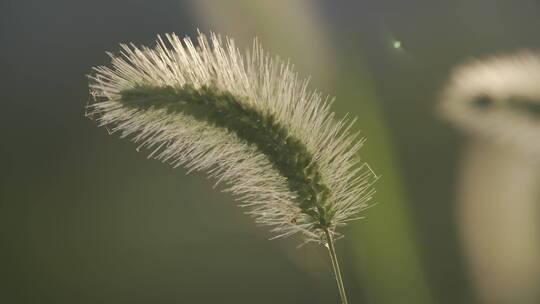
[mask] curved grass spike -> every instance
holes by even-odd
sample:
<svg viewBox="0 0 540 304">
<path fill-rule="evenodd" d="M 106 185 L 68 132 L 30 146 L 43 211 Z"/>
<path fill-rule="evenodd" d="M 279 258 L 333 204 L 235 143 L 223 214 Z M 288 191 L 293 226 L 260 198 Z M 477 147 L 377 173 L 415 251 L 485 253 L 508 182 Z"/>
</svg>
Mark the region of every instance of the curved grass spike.
<svg viewBox="0 0 540 304">
<path fill-rule="evenodd" d="M 306 242 L 314 241 L 323 243 L 329 249 L 342 301 L 347 303 L 333 241 L 341 235 L 335 229 L 358 217 L 357 213 L 367 208 L 374 191 L 371 186 L 376 177 L 368 166 L 359 159 L 356 153 L 364 141 L 348 131 L 353 121 L 344 120 L 336 121 L 327 103 L 319 93 L 307 91 L 308 81 L 300 81 L 289 65 L 276 58 L 272 59 L 255 43 L 252 51 L 242 56 L 230 38 L 225 41 L 212 33 L 210 41 L 203 34 L 199 34 L 197 48 L 188 37 L 181 41 L 176 35 L 167 35 L 165 42 L 160 36 L 155 49 L 123 45 L 120 56 L 112 56 L 112 67 L 97 67 L 90 77 L 90 87 L 94 102 L 89 105 L 90 116 L 113 132 L 120 132 L 122 137 L 129 136 L 141 146 L 152 150 L 150 156 L 177 166 L 183 165 L 190 170 L 206 170 L 210 176 L 226 183 L 226 191 L 232 192 L 258 223 L 272 226 L 277 238 L 301 233 Z"/>
<path fill-rule="evenodd" d="M 307 149 L 299 140 L 291 136 L 285 127 L 279 124 L 271 113 L 260 113 L 254 108 L 241 102 L 238 98 L 227 92 L 220 92 L 215 88 L 204 86 L 198 89 L 194 88 L 191 84 L 186 84 L 178 89 L 170 86 L 139 86 L 121 91 L 119 100 L 125 107 L 146 110 L 152 107 L 156 109 L 163 108 L 170 114 L 180 113 L 191 116 L 195 119 L 226 130 L 238 136 L 238 138 L 256 146 L 259 151 L 268 157 L 274 168 L 286 179 L 289 189 L 297 194 L 296 200 L 302 212 L 311 217 L 314 223 L 314 228 L 328 229 L 332 211 L 327 209 L 325 204 L 329 191 L 328 187 L 322 183 L 321 175 L 311 153 Z"/>
</svg>

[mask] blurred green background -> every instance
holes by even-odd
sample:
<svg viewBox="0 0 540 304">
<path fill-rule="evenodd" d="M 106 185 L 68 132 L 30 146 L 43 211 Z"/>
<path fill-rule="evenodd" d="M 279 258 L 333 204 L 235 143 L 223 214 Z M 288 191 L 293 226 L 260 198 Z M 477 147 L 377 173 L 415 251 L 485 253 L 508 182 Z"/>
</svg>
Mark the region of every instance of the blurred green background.
<svg viewBox="0 0 540 304">
<path fill-rule="evenodd" d="M 170 32 L 194 37 L 197 28 L 235 37 L 241 49 L 249 47 L 252 38 L 258 37 L 264 48 L 294 62 L 301 75 L 312 77 L 312 86 L 336 97 L 335 112 L 360 117 L 357 126 L 368 140 L 361 154 L 382 178 L 377 185 L 376 206 L 365 212 L 366 219 L 352 223 L 345 230 L 346 237 L 337 244 L 351 303 L 478 303 L 460 245 L 455 216 L 455 183 L 460 150 L 465 139 L 437 117 L 433 107 L 453 65 L 474 57 L 522 48 L 539 48 L 540 5 L 538 1 L 469 0 L 265 1 L 183 1 L 175 0 L 145 1 L 1 0 L 0 5 L 1 130 L 0 155 L 0 303 L 337 303 L 337 293 L 326 251 L 315 244 L 296 249 L 299 240 L 269 240 L 268 229 L 255 226 L 227 194 L 220 193 L 202 173 L 191 174 L 148 159 L 126 140 L 118 140 L 83 116 L 88 98 L 87 75 L 92 66 L 109 64 L 105 51 L 118 51 L 118 43 L 152 44 L 157 34 Z"/>
</svg>

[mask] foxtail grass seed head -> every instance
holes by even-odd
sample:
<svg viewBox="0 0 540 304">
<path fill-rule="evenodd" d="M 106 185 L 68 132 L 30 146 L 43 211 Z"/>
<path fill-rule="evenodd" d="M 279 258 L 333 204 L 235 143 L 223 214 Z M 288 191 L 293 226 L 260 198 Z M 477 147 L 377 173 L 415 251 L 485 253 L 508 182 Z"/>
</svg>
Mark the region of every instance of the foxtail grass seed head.
<svg viewBox="0 0 540 304">
<path fill-rule="evenodd" d="M 540 54 L 530 51 L 521 51 L 514 54 L 502 56 L 495 56 L 482 60 L 476 60 L 458 67 L 453 73 L 450 81 L 442 95 L 440 108 L 443 115 L 457 126 L 476 136 L 480 136 L 502 144 L 514 147 L 521 151 L 536 157 L 540 156 Z"/>
<path fill-rule="evenodd" d="M 132 45 L 121 45 L 120 55 L 110 54 L 113 65 L 96 67 L 89 77 L 92 100 L 88 107 L 88 116 L 112 132 L 130 138 L 142 148 L 150 149 L 149 157 L 161 160 L 175 167 L 183 166 L 190 170 L 206 171 L 218 184 L 223 183 L 225 187 L 258 223 L 271 226 L 275 238 L 301 233 L 307 241 L 326 241 L 325 230 L 338 237 L 337 228 L 358 217 L 358 213 L 366 208 L 374 192 L 372 185 L 376 177 L 368 166 L 359 159 L 357 153 L 364 141 L 358 134 L 350 132 L 354 119 L 336 120 L 328 101 L 318 92 L 308 90 L 308 81 L 299 79 L 291 65 L 277 58 L 270 58 L 255 41 L 252 50 L 242 55 L 231 39 L 212 34 L 208 37 L 200 33 L 196 44 L 189 38 L 181 39 L 172 33 L 158 38 L 154 47 L 139 47 Z"/>
</svg>

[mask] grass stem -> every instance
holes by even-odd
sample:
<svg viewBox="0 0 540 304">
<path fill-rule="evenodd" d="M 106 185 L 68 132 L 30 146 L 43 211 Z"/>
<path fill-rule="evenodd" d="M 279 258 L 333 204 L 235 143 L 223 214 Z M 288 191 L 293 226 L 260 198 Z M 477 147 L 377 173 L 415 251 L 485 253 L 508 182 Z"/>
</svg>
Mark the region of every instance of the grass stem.
<svg viewBox="0 0 540 304">
<path fill-rule="evenodd" d="M 337 257 L 334 245 L 334 240 L 332 236 L 326 228 L 324 231 L 327 239 L 327 248 L 328 248 L 331 260 L 340 295 L 342 304 L 348 304 L 348 302 L 343 281 L 340 268 Z"/>
</svg>

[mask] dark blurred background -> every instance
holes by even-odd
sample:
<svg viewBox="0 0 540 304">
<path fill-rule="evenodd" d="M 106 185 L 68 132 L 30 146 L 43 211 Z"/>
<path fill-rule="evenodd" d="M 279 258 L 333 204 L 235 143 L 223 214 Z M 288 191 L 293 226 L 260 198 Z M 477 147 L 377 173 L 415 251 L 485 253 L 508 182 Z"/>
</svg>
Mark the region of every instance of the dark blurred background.
<svg viewBox="0 0 540 304">
<path fill-rule="evenodd" d="M 467 0 L 443 1 L 424 0 L 308 1 L 185 1 L 175 0 L 145 1 L 1 0 L 0 5 L 0 127 L 0 303 L 337 303 L 337 293 L 326 251 L 315 244 L 296 249 L 299 240 L 269 240 L 268 229 L 255 226 L 227 194 L 220 193 L 202 173 L 191 174 L 148 159 L 126 140 L 119 140 L 84 117 L 88 94 L 87 74 L 91 73 L 91 67 L 110 63 L 105 51 L 118 51 L 118 42 L 151 45 L 157 34 L 172 32 L 193 37 L 198 29 L 234 36 L 241 48 L 249 48 L 251 39 L 257 36 L 266 49 L 294 62 L 301 75 L 312 77 L 312 86 L 337 97 L 334 109 L 340 116 L 348 112 L 359 117 L 357 126 L 368 140 L 361 154 L 382 177 L 377 186 L 377 205 L 365 212 L 366 219 L 352 223 L 345 230 L 346 237 L 337 244 L 351 303 L 479 303 L 463 253 L 455 217 L 455 179 L 464 137 L 438 118 L 434 109 L 440 90 L 444 87 L 453 66 L 472 57 L 540 46 L 540 5 L 539 1 Z"/>
</svg>

